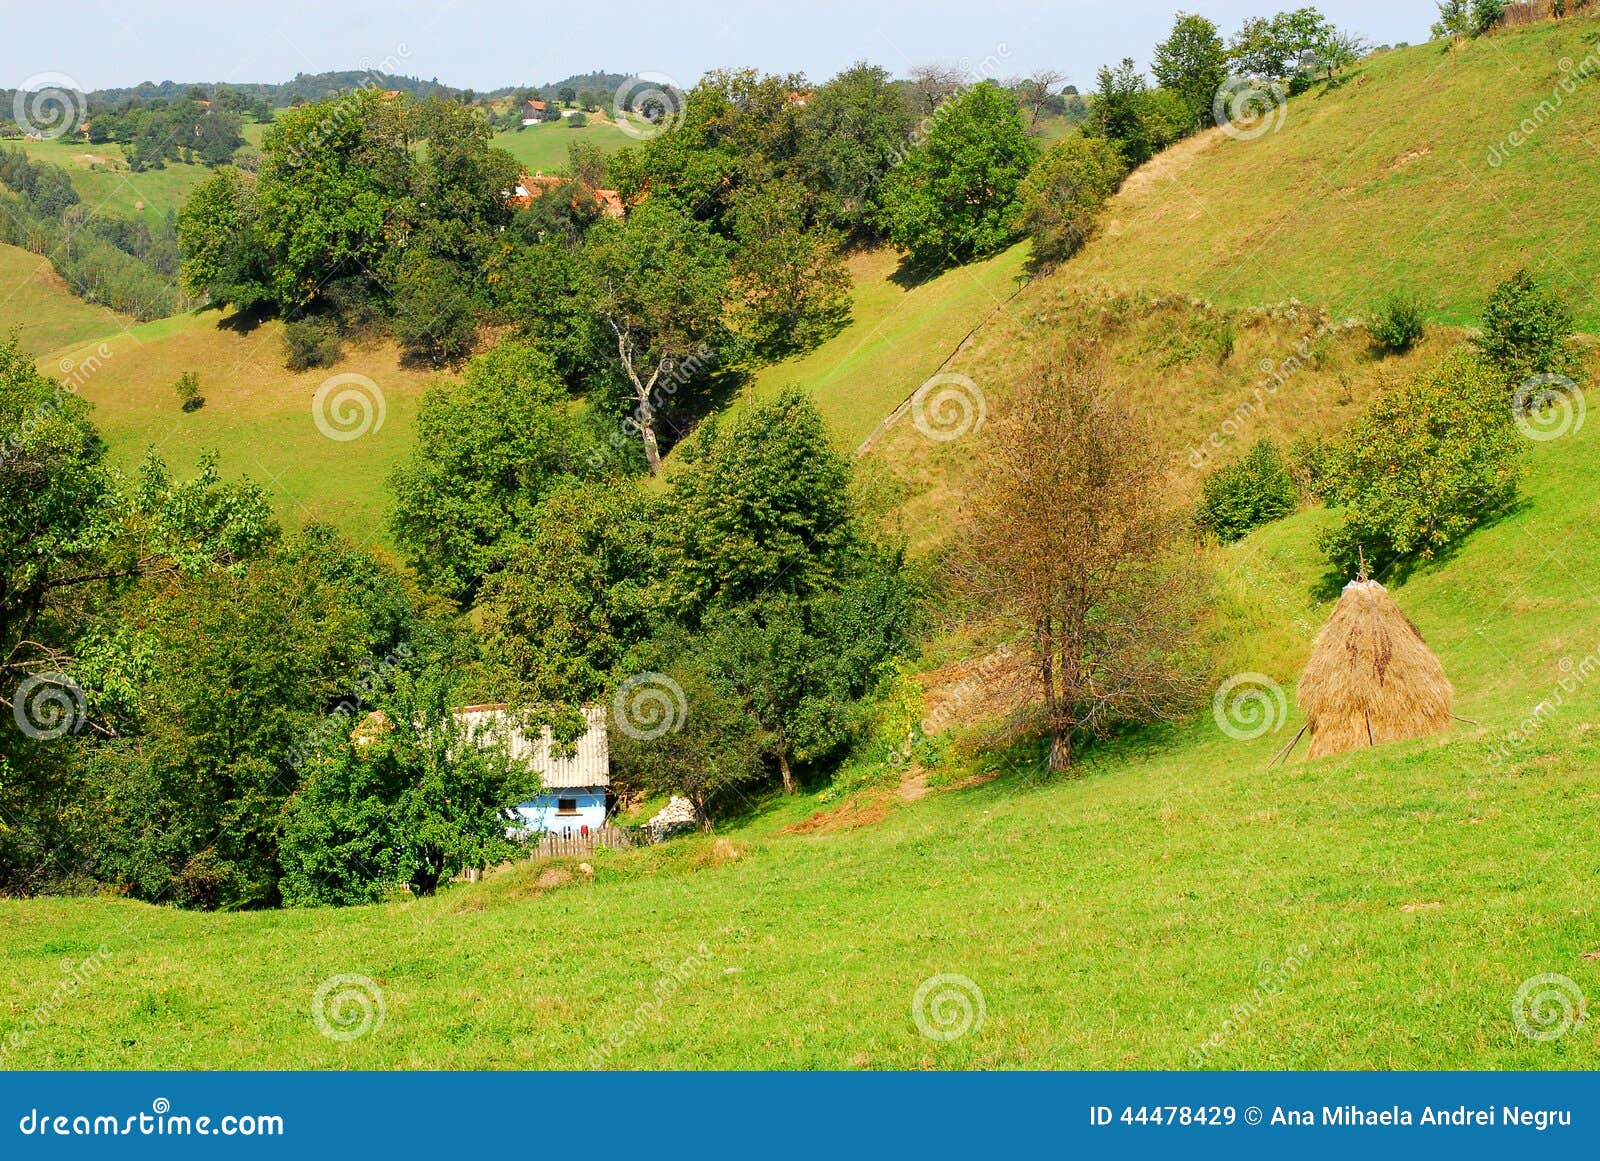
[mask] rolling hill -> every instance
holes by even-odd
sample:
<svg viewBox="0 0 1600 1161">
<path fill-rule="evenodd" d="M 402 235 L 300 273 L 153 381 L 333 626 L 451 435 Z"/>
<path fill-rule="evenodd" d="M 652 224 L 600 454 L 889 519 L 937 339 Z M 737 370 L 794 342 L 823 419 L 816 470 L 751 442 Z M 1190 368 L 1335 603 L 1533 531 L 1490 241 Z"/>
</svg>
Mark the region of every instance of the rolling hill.
<svg viewBox="0 0 1600 1161">
<path fill-rule="evenodd" d="M 134 324 L 131 318 L 86 302 L 72 294 L 46 258 L 0 242 L 0 339 L 15 333 L 22 351 L 39 356 L 61 348 L 85 343 L 91 339 L 116 335 Z M 45 368 L 46 373 L 55 374 L 53 369 Z"/>
<path fill-rule="evenodd" d="M 66 169 L 83 204 L 91 210 L 102 210 L 126 217 L 143 217 L 152 228 L 165 221 L 168 213 L 180 210 L 190 191 L 212 171 L 203 165 L 173 162 L 135 174 L 128 165 L 122 147 L 115 143 L 90 145 L 78 140 L 4 141 L 6 148 L 22 148 L 32 160 L 46 162 Z M 255 129 L 257 140 L 262 126 L 246 126 L 248 138 Z"/>
<path fill-rule="evenodd" d="M 111 353 L 79 390 L 94 406 L 93 418 L 119 467 L 132 471 L 151 446 L 178 472 L 190 472 L 202 452 L 216 451 L 225 476 L 245 475 L 268 488 L 277 516 L 291 528 L 313 519 L 334 523 L 359 543 L 382 544 L 388 503 L 387 476 L 410 449 L 415 406 L 435 374 L 402 364 L 398 348 L 390 341 L 349 348 L 335 367 L 296 373 L 285 369 L 280 322 L 273 320 L 248 329 L 235 328 L 210 310 L 129 328 L 107 341 Z M 317 389 L 331 379 L 351 386 L 372 405 L 367 412 L 352 411 L 347 426 L 329 420 L 327 428 L 341 435 L 361 429 L 363 416 L 371 416 L 360 436 L 331 438 L 317 422 Z M 199 373 L 204 406 L 193 412 L 181 411 L 174 387 L 177 378 L 189 369 Z M 54 362 L 79 361 L 86 348 L 68 346 L 40 360 L 47 373 Z"/>
<path fill-rule="evenodd" d="M 1571 295 L 1584 330 L 1600 328 L 1600 300 L 1592 292 L 1600 273 L 1600 245 L 1585 192 L 1600 183 L 1600 106 L 1583 71 L 1600 69 L 1600 15 L 1498 31 L 1448 50 L 1437 42 L 1369 56 L 1334 89 L 1294 97 L 1249 140 L 1210 130 L 1167 151 L 1132 176 L 1109 208 L 1104 234 L 1069 264 L 1067 277 L 1078 283 L 1193 294 L 1231 305 L 1254 305 L 1294 298 L 1325 304 L 1338 315 L 1365 313 L 1396 286 L 1422 293 L 1436 321 L 1470 326 L 1492 286 L 1524 263 Z"/>
<path fill-rule="evenodd" d="M 1220 550 L 1220 675 L 1245 675 L 1266 693 L 1264 729 L 1229 729 L 1208 706 L 1192 721 L 1090 747 L 1073 777 L 1041 778 L 1027 751 L 986 748 L 975 729 L 957 728 L 936 761 L 840 800 L 838 791 L 762 803 L 717 835 L 576 861 L 512 867 L 431 898 L 370 907 L 231 915 L 180 912 L 115 899 L 0 901 L 0 970 L 15 983 L 0 1011 L 0 1043 L 62 978 L 62 958 L 104 957 L 86 990 L 12 1050 L 13 1067 L 1596 1068 L 1600 1038 L 1591 1022 L 1550 1041 L 1517 1030 L 1513 1009 L 1522 987 L 1552 973 L 1600 996 L 1600 902 L 1592 889 L 1600 835 L 1600 423 L 1530 444 L 1522 502 L 1451 556 L 1416 572 L 1394 595 L 1441 658 L 1465 720 L 1448 736 L 1267 770 L 1269 760 L 1300 724 L 1293 684 L 1328 610 L 1314 542 L 1329 514 L 1319 508 L 1268 526 Z M 1067 336 L 1099 345 L 1121 401 L 1159 419 L 1177 493 L 1193 493 L 1203 471 L 1263 433 L 1283 439 L 1339 431 L 1385 381 L 1419 370 L 1464 336 L 1484 295 L 1514 264 L 1530 261 L 1572 292 L 1592 330 L 1599 315 L 1586 295 L 1600 264 L 1600 236 L 1587 221 L 1586 113 L 1580 100 L 1548 120 L 1497 168 L 1485 151 L 1527 114 L 1600 27 L 1593 18 L 1508 32 L 1445 53 L 1429 45 L 1370 58 L 1341 87 L 1290 101 L 1281 129 L 1249 142 L 1208 134 L 1157 158 L 1113 202 L 1107 229 L 1081 256 L 1012 296 L 1021 251 L 907 291 L 889 281 L 889 262 L 856 259 L 857 315 L 824 349 L 761 374 L 751 394 L 798 381 L 815 391 L 844 447 L 938 367 L 965 376 L 994 416 L 1042 343 Z M 399 453 L 398 420 L 420 385 L 405 379 L 385 349 L 358 353 L 346 364 L 382 385 L 395 443 L 326 440 L 309 421 L 314 378 L 280 375 L 270 328 L 239 334 L 192 317 L 130 333 L 139 357 L 115 364 L 86 389 L 122 455 L 158 436 L 163 446 L 191 450 L 218 435 L 236 467 L 270 451 L 306 503 L 371 491 L 381 460 Z M 976 408 L 960 439 L 933 439 L 903 415 L 860 458 L 898 489 L 899 518 L 913 546 L 933 549 L 947 536 L 982 429 Z M 1392 284 L 1433 295 L 1435 325 L 1419 348 L 1402 359 L 1372 349 L 1355 317 Z M 367 999 L 369 1034 L 343 1041 L 320 1033 L 315 1014 L 319 989 L 339 980 Z M 920 1033 L 916 1007 L 931 986 L 970 1014 L 965 1033 L 947 1041 Z M 206 382 L 207 409 L 181 415 L 169 381 L 189 366 L 235 368 Z"/>
<path fill-rule="evenodd" d="M 1224 735 L 1208 711 L 1196 723 L 1095 748 L 1074 778 L 1040 781 L 1003 755 L 962 757 L 839 806 L 807 796 L 774 804 L 744 826 L 647 850 L 594 856 L 592 877 L 571 862 L 514 867 L 430 899 L 330 911 L 199 914 L 106 899 L 0 901 L 0 968 L 14 984 L 0 1020 L 2 1038 L 59 982 L 63 957 L 105 956 L 96 977 L 7 1058 L 9 1067 L 455 1067 L 1596 1068 L 1600 1041 L 1588 1026 L 1546 1043 L 1524 1037 L 1513 1024 L 1512 1001 L 1523 980 L 1560 972 L 1593 996 L 1600 988 L 1594 871 L 1600 683 L 1571 679 L 1593 667 L 1600 620 L 1588 577 L 1600 566 L 1600 426 L 1593 425 L 1535 448 L 1524 510 L 1474 537 L 1459 556 L 1398 590 L 1458 687 L 1460 712 L 1477 720 L 1451 737 L 1265 770 L 1298 722 L 1291 683 L 1326 610 L 1310 595 L 1321 568 L 1309 541 L 1323 514 L 1307 512 L 1258 532 L 1224 554 L 1234 598 L 1234 661 L 1282 685 L 1286 706 L 1250 741 Z M 370 1034 L 346 1041 L 320 1035 L 312 1014 L 316 989 L 336 976 L 385 1008 Z M 984 1020 L 948 1043 L 918 1034 L 913 996 L 933 978 L 983 1003 Z M 1575 692 L 1520 743 L 1506 740 L 1566 676 Z"/>
</svg>

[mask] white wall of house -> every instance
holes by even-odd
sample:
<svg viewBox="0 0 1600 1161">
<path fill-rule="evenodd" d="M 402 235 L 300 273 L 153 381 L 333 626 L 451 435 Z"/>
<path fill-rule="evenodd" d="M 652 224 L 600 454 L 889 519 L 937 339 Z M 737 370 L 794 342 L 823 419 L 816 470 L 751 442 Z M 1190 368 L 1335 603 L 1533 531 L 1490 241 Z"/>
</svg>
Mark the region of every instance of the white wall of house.
<svg viewBox="0 0 1600 1161">
<path fill-rule="evenodd" d="M 603 786 L 552 790 L 514 808 L 520 819 L 519 826 L 530 832 L 546 832 L 556 834 L 579 834 L 585 825 L 592 831 L 599 829 L 605 821 L 606 790 Z"/>
</svg>

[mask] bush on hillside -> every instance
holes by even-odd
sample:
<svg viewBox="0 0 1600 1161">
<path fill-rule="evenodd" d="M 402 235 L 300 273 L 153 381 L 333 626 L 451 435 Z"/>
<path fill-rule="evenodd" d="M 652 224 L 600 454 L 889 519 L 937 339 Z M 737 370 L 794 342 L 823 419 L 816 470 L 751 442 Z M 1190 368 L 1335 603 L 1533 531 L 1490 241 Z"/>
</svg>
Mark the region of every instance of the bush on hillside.
<svg viewBox="0 0 1600 1161">
<path fill-rule="evenodd" d="M 323 316 L 310 316 L 288 322 L 285 326 L 283 335 L 288 369 L 296 371 L 330 366 L 337 362 L 342 353 L 342 343 L 337 324 Z"/>
<path fill-rule="evenodd" d="M 1523 440 L 1516 429 L 1497 370 L 1464 349 L 1453 354 L 1430 371 L 1380 394 L 1354 428 L 1327 455 L 1323 492 L 1330 505 L 1344 508 L 1341 522 L 1322 535 L 1320 546 L 1332 564 L 1346 575 L 1354 575 L 1361 552 L 1374 573 L 1398 561 L 1426 559 L 1455 546 L 1471 530 L 1512 503 L 1516 497 Z"/>
<path fill-rule="evenodd" d="M 183 411 L 190 412 L 204 405 L 198 373 L 191 370 L 183 373 L 175 383 L 175 391 Z"/>
<path fill-rule="evenodd" d="M 1573 326 L 1572 310 L 1557 292 L 1541 288 L 1525 268 L 1502 282 L 1492 293 L 1483 314 L 1483 332 L 1476 342 L 1479 351 L 1500 371 L 1506 383 L 1519 383 L 1535 375 L 1576 376 L 1577 362 L 1569 336 Z"/>
<path fill-rule="evenodd" d="M 1404 353 L 1422 338 L 1425 329 L 1423 307 L 1420 299 L 1414 292 L 1407 290 L 1396 290 L 1386 297 L 1368 324 L 1368 330 L 1374 343 L 1383 350 L 1393 353 Z"/>
<path fill-rule="evenodd" d="M 1106 138 L 1072 135 L 1057 143 L 1039 160 L 1018 189 L 1016 227 L 1032 237 L 1034 261 L 1045 267 L 1069 258 L 1094 234 L 1104 202 L 1116 191 L 1128 169 L 1119 149 Z"/>
<path fill-rule="evenodd" d="M 1197 516 L 1201 528 L 1226 543 L 1238 540 L 1255 528 L 1292 513 L 1298 504 L 1298 489 L 1284 456 L 1270 438 L 1262 438 L 1240 460 L 1215 472 L 1203 484 L 1203 497 Z"/>
</svg>

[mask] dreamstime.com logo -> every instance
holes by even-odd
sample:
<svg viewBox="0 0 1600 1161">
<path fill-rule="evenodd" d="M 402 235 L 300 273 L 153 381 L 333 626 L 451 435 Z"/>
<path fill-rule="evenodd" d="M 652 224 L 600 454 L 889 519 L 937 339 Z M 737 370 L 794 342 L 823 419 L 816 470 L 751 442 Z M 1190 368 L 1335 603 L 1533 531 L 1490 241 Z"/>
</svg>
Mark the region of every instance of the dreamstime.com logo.
<svg viewBox="0 0 1600 1161">
<path fill-rule="evenodd" d="M 986 417 L 986 402 L 983 392 L 970 377 L 952 372 L 940 372 L 923 382 L 912 397 L 910 405 L 911 418 L 916 429 L 929 439 L 940 442 L 952 441 L 982 428 Z"/>
<path fill-rule="evenodd" d="M 1226 136 L 1243 141 L 1253 140 L 1281 129 L 1287 114 L 1287 92 L 1281 85 L 1237 76 L 1224 81 L 1214 95 L 1212 109 L 1214 122 Z"/>
<path fill-rule="evenodd" d="M 330 1039 L 344 1042 L 356 1040 L 381 1027 L 386 1017 L 386 1004 L 383 991 L 371 977 L 350 973 L 341 973 L 324 980 L 313 995 L 312 1018 L 317 1030 Z"/>
<path fill-rule="evenodd" d="M 13 120 L 25 135 L 46 139 L 54 139 L 76 131 L 85 120 L 87 101 L 82 87 L 72 78 L 60 73 L 44 72 L 28 77 L 15 90 L 13 101 Z"/>
<path fill-rule="evenodd" d="M 371 378 L 353 371 L 331 376 L 322 383 L 314 395 L 311 406 L 312 416 L 317 429 L 329 439 L 342 442 L 351 441 L 381 430 L 386 414 L 386 402 L 382 391 Z"/>
<path fill-rule="evenodd" d="M 1582 1026 L 1586 1016 L 1586 1000 L 1580 987 L 1573 979 L 1558 973 L 1546 973 L 1525 980 L 1518 989 L 1512 1002 L 1512 1015 L 1515 1026 L 1526 1038 L 1541 1042 L 1553 1041 Z"/>
<path fill-rule="evenodd" d="M 158 1096 L 152 1101 L 150 1111 L 123 1116 L 100 1114 L 53 1114 L 33 1108 L 19 1120 L 18 1127 L 22 1134 L 30 1136 L 146 1136 L 175 1137 L 198 1136 L 284 1136 L 284 1117 L 276 1114 L 235 1114 L 195 1116 L 173 1113 L 170 1100 Z"/>
<path fill-rule="evenodd" d="M 651 741 L 681 729 L 687 717 L 688 709 L 685 695 L 681 686 L 669 676 L 654 671 L 631 675 L 618 686 L 613 701 L 614 721 L 623 732 L 636 740 Z"/>
<path fill-rule="evenodd" d="M 1585 397 L 1572 379 L 1559 374 L 1544 373 L 1531 376 L 1521 382 L 1514 392 L 1512 406 L 1514 421 L 1519 431 L 1529 439 L 1539 442 L 1551 441 L 1576 432 L 1583 426 L 1586 410 Z"/>
<path fill-rule="evenodd" d="M 12 697 L 12 707 L 14 720 L 23 733 L 36 740 L 50 741 L 80 730 L 87 717 L 87 699 L 82 689 L 67 675 L 59 673 L 47 673 L 28 676 L 18 686 Z"/>
<path fill-rule="evenodd" d="M 969 1033 L 981 1030 L 986 1017 L 986 1004 L 982 989 L 971 979 L 963 975 L 942 973 L 930 977 L 922 982 L 914 993 L 911 1006 L 913 1022 L 924 1037 L 939 1042 L 953 1041 Z"/>
<path fill-rule="evenodd" d="M 628 78 L 616 89 L 613 100 L 613 121 L 622 131 L 635 138 L 648 139 L 667 132 L 681 121 L 685 113 L 686 101 L 682 88 L 670 77 L 662 73 L 644 72 Z"/>
<path fill-rule="evenodd" d="M 1229 737 L 1244 741 L 1253 740 L 1280 729 L 1287 717 L 1287 698 L 1281 686 L 1265 674 L 1250 672 L 1232 675 L 1216 691 L 1213 701 L 1214 718 L 1220 730 Z"/>
</svg>

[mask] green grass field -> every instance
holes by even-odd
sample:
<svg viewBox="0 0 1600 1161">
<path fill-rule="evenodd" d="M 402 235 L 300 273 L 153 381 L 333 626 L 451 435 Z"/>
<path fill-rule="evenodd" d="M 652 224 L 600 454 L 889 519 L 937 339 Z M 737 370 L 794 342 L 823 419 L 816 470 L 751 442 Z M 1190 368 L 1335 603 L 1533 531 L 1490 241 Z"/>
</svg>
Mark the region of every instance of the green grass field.
<svg viewBox="0 0 1600 1161">
<path fill-rule="evenodd" d="M 512 154 L 529 173 L 564 174 L 568 169 L 568 151 L 571 144 L 581 142 L 594 145 L 609 154 L 635 142 L 634 138 L 609 121 L 593 121 L 576 129 L 563 122 L 553 122 L 497 133 L 491 144 Z"/>
<path fill-rule="evenodd" d="M 720 837 L 594 858 L 594 878 L 518 866 L 430 899 L 339 911 L 204 915 L 120 901 L 40 900 L 0 904 L 0 969 L 13 984 L 0 1011 L 0 1044 L 59 984 L 64 968 L 105 948 L 104 966 L 7 1057 L 9 1067 L 833 1067 L 1594 1068 L 1600 1043 L 1591 1024 L 1544 1044 L 1515 1030 L 1512 1001 L 1522 981 L 1553 971 L 1600 995 L 1600 905 L 1594 894 L 1600 685 L 1577 681 L 1564 706 L 1496 765 L 1489 750 L 1565 677 L 1588 673 L 1600 631 L 1590 576 L 1600 561 L 1600 430 L 1535 446 L 1525 509 L 1476 535 L 1457 558 L 1395 590 L 1457 684 L 1459 712 L 1480 722 L 1446 738 L 1265 771 L 1268 758 L 1298 726 L 1291 681 L 1325 612 L 1309 595 L 1320 569 L 1308 542 L 1322 514 L 1309 512 L 1268 528 L 1227 552 L 1236 664 L 1282 681 L 1290 708 L 1274 731 L 1248 742 L 1224 736 L 1206 710 L 1193 725 L 1098 748 L 1075 777 L 1050 780 L 980 761 L 935 768 L 927 796 L 857 816 L 868 825 L 796 835 L 783 830 L 823 806 L 815 797 L 777 803 Z M 984 1023 L 949 1043 L 926 1039 L 913 1023 L 913 994 L 934 975 L 963 975 L 983 993 Z M 368 978 L 386 1005 L 382 1026 L 348 1043 L 320 1035 L 312 1015 L 318 985 L 343 972 Z"/>
<path fill-rule="evenodd" d="M 220 326 L 217 312 L 207 311 L 134 327 L 109 342 L 113 353 L 79 392 L 95 406 L 93 418 L 119 466 L 131 471 L 152 445 L 175 470 L 189 472 L 202 451 L 217 451 L 224 475 L 245 475 L 269 488 L 277 515 L 292 528 L 312 518 L 333 523 L 359 542 L 384 544 L 388 475 L 410 450 L 415 409 L 434 373 L 400 364 L 398 349 L 389 341 L 366 347 L 351 344 L 336 367 L 296 373 L 285 369 L 280 322 L 271 321 L 245 333 Z M 367 376 L 383 398 L 383 424 L 354 439 L 336 440 L 321 433 L 311 409 L 318 387 L 330 377 L 347 374 Z M 199 373 L 205 405 L 194 412 L 181 412 L 173 384 L 188 369 Z M 70 348 L 53 352 L 40 365 L 49 374 L 59 360 L 74 360 L 84 352 Z"/>
<path fill-rule="evenodd" d="M 763 400 L 794 384 L 806 389 L 826 416 L 841 447 L 854 448 L 955 351 L 958 344 L 1005 303 L 1018 288 L 1028 248 L 1024 243 L 985 261 L 948 270 L 924 283 L 907 288 L 892 280 L 900 262 L 888 248 L 856 254 L 850 264 L 854 285 L 850 325 L 810 352 L 760 370 L 753 381 L 753 397 Z"/>
<path fill-rule="evenodd" d="M 1574 75 L 1600 42 L 1600 17 L 1588 16 L 1488 35 L 1447 53 L 1438 42 L 1381 54 L 1362 63 L 1332 92 L 1315 91 L 1288 101 L 1279 128 L 1250 140 L 1231 140 L 1215 130 L 1183 143 L 1136 172 L 1109 208 L 1105 233 L 1070 264 L 1070 276 L 1080 281 L 1191 292 L 1239 306 L 1298 299 L 1327 304 L 1339 314 L 1364 313 L 1396 286 L 1421 293 L 1438 321 L 1472 325 L 1492 287 L 1523 263 L 1572 295 L 1583 330 L 1600 327 L 1600 300 L 1592 292 L 1600 271 L 1600 243 L 1586 199 L 1573 193 L 1600 184 L 1600 104 Z M 1533 127 L 1523 144 L 1505 146 L 1525 120 Z M 1491 151 L 1501 147 L 1504 159 L 1491 166 Z"/>
<path fill-rule="evenodd" d="M 23 352 L 41 356 L 62 347 L 84 343 L 93 338 L 114 335 L 134 324 L 131 318 L 88 303 L 72 295 L 46 258 L 13 246 L 0 244 L 0 339 L 15 334 Z"/>
<path fill-rule="evenodd" d="M 0 143 L 9 148 L 21 147 L 32 159 L 60 166 L 70 173 L 73 186 L 85 206 L 129 217 L 143 216 L 152 227 L 164 221 L 168 212 L 181 209 L 190 191 L 212 171 L 201 165 L 167 163 L 163 168 L 134 173 L 128 167 L 122 147 L 115 143 L 91 145 L 80 140 L 10 141 Z"/>
</svg>

